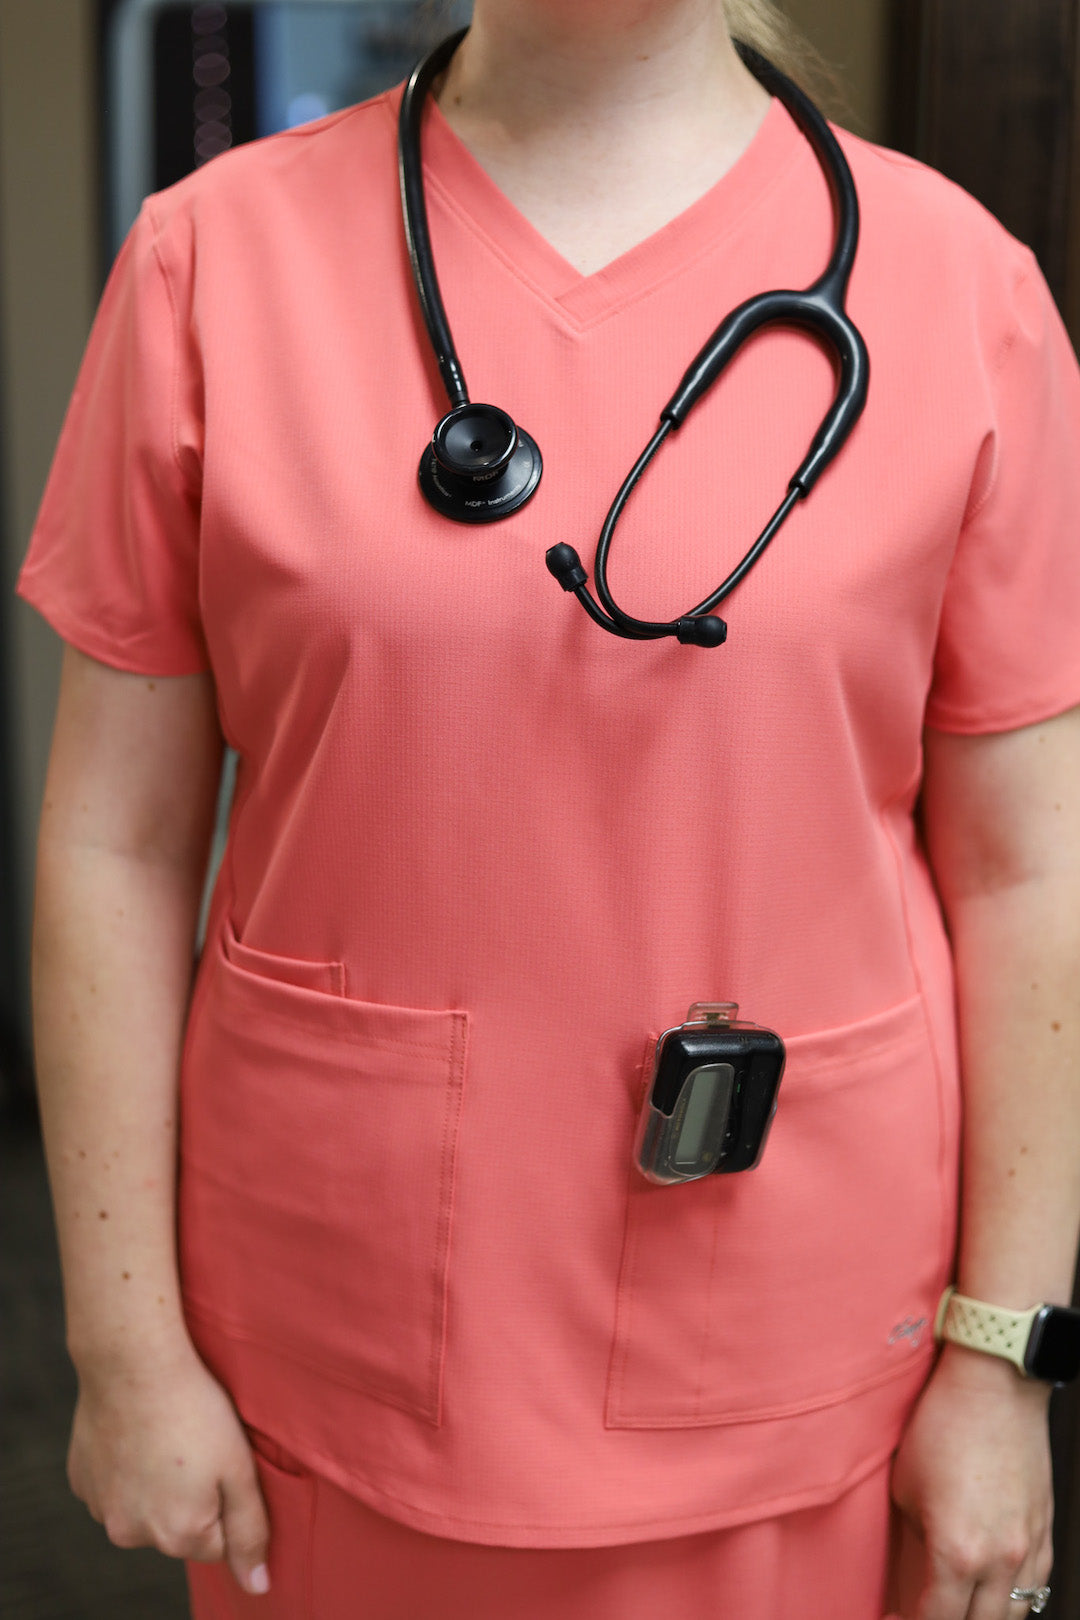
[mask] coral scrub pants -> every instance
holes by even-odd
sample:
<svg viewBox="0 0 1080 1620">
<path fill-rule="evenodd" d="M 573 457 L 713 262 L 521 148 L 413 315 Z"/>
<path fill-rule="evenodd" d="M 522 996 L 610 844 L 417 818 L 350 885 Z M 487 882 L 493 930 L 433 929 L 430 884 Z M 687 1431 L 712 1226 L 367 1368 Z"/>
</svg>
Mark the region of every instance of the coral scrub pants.
<svg viewBox="0 0 1080 1620">
<path fill-rule="evenodd" d="M 270 1594 L 258 1597 L 243 1594 L 224 1563 L 187 1563 L 193 1620 L 556 1620 L 655 1620 L 664 1614 L 683 1620 L 864 1620 L 883 1620 L 890 1541 L 889 1464 L 883 1465 L 833 1503 L 730 1529 L 615 1546 L 529 1549 L 482 1545 L 432 1536 L 388 1519 L 294 1460 L 271 1440 L 250 1434 L 271 1523 Z"/>
</svg>

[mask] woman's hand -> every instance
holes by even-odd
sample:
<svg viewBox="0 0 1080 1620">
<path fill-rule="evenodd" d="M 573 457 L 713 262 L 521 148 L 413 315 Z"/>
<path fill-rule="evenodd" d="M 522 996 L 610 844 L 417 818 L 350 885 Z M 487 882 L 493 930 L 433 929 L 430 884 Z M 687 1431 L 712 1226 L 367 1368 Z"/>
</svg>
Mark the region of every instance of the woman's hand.
<svg viewBox="0 0 1080 1620">
<path fill-rule="evenodd" d="M 269 1589 L 265 1568 L 270 1528 L 249 1444 L 232 1402 L 189 1345 L 167 1361 L 124 1366 L 79 1365 L 79 1390 L 67 1463 L 68 1484 L 118 1548 L 152 1546 L 171 1557 L 211 1562 L 224 1558 L 244 1592 L 255 1593 Z"/>
<path fill-rule="evenodd" d="M 1047 1414 L 1049 1385 L 1023 1380 L 1008 1363 L 947 1343 L 910 1419 L 893 1465 L 892 1498 L 923 1550 L 921 1577 L 905 1587 L 902 1576 L 894 1603 L 903 1620 L 1026 1620 L 1028 1610 L 1008 1596 L 1012 1587 L 1031 1588 L 1047 1584 L 1052 1562 L 1052 1481 Z"/>
</svg>

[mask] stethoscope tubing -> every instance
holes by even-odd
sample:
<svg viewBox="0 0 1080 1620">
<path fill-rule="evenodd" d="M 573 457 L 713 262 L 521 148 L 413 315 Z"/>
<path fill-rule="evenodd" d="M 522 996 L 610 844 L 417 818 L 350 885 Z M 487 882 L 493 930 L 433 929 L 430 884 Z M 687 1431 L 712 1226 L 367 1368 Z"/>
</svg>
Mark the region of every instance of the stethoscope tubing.
<svg viewBox="0 0 1080 1620">
<path fill-rule="evenodd" d="M 829 123 L 803 91 L 752 48 L 737 41 L 738 54 L 764 87 L 780 99 L 813 149 L 828 182 L 834 212 L 835 239 L 826 268 L 805 290 L 777 289 L 747 299 L 721 321 L 685 371 L 674 394 L 661 412 L 659 426 L 620 487 L 603 524 L 594 561 L 595 602 L 577 552 L 565 542 L 547 549 L 547 566 L 566 591 L 572 590 L 594 621 L 609 631 L 635 640 L 677 635 L 679 640 L 714 646 L 725 637 L 726 627 L 711 615 L 759 559 L 797 503 L 806 497 L 848 438 L 864 408 L 869 387 L 869 357 L 864 340 L 846 312 L 845 300 L 859 237 L 859 206 L 853 177 Z M 744 556 L 719 587 L 677 621 L 644 621 L 618 607 L 607 581 L 606 568 L 615 527 L 637 482 L 663 443 L 719 378 L 743 345 L 762 328 L 774 324 L 803 327 L 832 354 L 836 370 L 835 395 L 778 507 Z M 420 309 L 452 412 L 471 405 L 464 374 L 454 346 L 434 264 L 423 183 L 420 129 L 425 96 L 468 30 L 463 28 L 443 41 L 416 66 L 404 87 L 398 121 L 399 175 L 407 249 Z M 487 522 L 510 515 L 531 498 L 540 478 L 539 451 L 528 435 L 521 435 L 535 454 L 534 474 L 504 511 L 485 511 L 480 500 L 443 492 L 441 511 L 458 521 Z M 430 501 L 433 479 L 421 473 L 421 486 Z M 471 489 L 469 468 L 461 474 L 462 486 Z M 492 413 L 496 408 L 477 405 L 472 413 Z"/>
<path fill-rule="evenodd" d="M 469 29 L 463 28 L 443 41 L 418 63 L 406 82 L 399 109 L 398 130 L 398 168 L 407 250 L 422 315 L 451 408 L 469 403 L 469 395 L 443 303 L 433 257 L 423 178 L 419 133 L 423 105 L 432 82 L 445 67 Z"/>
</svg>

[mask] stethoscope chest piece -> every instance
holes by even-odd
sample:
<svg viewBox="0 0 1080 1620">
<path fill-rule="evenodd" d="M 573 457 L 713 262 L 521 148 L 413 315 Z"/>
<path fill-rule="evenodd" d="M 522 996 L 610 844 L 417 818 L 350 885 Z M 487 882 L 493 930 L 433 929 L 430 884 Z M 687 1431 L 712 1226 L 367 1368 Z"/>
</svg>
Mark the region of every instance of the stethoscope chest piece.
<svg viewBox="0 0 1080 1620">
<path fill-rule="evenodd" d="M 814 151 L 833 197 L 835 239 L 828 263 L 813 284 L 801 290 L 779 289 L 748 298 L 721 321 L 687 368 L 676 391 L 660 413 L 659 425 L 612 502 L 597 545 L 594 573 L 598 601 L 589 593 L 587 574 L 574 547 L 563 540 L 546 549 L 545 564 L 564 590 L 574 592 L 586 612 L 605 630 L 630 640 L 675 637 L 680 643 L 714 648 L 725 640 L 726 626 L 712 611 L 738 585 L 847 440 L 866 403 L 870 365 L 865 343 L 845 311 L 845 299 L 859 235 L 859 210 L 854 181 L 840 145 L 824 117 L 802 91 L 749 46 L 735 44 L 745 64 L 771 94 L 778 96 Z M 632 490 L 662 444 L 717 381 L 744 343 L 763 327 L 776 323 L 804 328 L 826 347 L 836 362 L 836 393 L 776 511 L 736 567 L 710 595 L 674 621 L 644 621 L 627 614 L 614 600 L 605 575 L 612 534 Z M 407 249 L 419 305 L 450 408 L 438 425 L 419 466 L 419 485 L 424 498 L 441 514 L 462 524 L 497 522 L 519 510 L 535 493 L 543 467 L 536 443 L 497 406 L 471 403 L 441 298 L 432 252 L 424 191 L 420 136 L 424 99 L 467 31 L 462 30 L 445 40 L 417 65 L 404 87 L 399 114 L 399 174 Z"/>
<path fill-rule="evenodd" d="M 421 458 L 418 473 L 420 488 L 427 501 L 440 513 L 458 522 L 476 524 L 501 520 L 523 506 L 535 492 L 542 473 L 540 449 L 530 435 L 518 428 L 507 413 L 490 404 L 467 402 L 456 407 L 442 418 Z"/>
</svg>

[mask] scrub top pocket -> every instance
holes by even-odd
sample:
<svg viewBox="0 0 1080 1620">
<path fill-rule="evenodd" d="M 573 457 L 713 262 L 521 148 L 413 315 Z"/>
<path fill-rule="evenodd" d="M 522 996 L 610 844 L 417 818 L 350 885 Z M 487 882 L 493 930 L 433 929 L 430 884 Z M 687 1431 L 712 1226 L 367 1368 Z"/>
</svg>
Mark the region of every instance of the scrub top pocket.
<svg viewBox="0 0 1080 1620">
<path fill-rule="evenodd" d="M 956 1122 L 947 1115 L 920 1000 L 918 996 L 868 1020 L 789 1040 L 777 1111 L 761 1162 L 755 1170 L 660 1188 L 631 1173 L 605 1420 L 608 1428 L 688 1427 L 776 1418 L 827 1406 L 910 1370 L 913 1356 L 931 1355 L 933 1312 L 951 1260 L 955 1172 L 949 1163 Z"/>
<path fill-rule="evenodd" d="M 337 964 L 292 964 L 239 945 L 227 922 L 191 1007 L 181 1085 L 180 1255 L 185 1305 L 228 1331 L 438 1425 L 439 1421 L 457 1136 L 465 1073 L 468 1015 L 465 1011 L 419 1009 L 360 1001 L 332 991 Z M 294 983 L 285 975 L 297 965 L 305 970 L 305 983 Z"/>
</svg>

